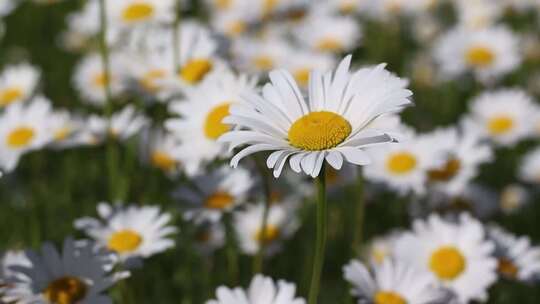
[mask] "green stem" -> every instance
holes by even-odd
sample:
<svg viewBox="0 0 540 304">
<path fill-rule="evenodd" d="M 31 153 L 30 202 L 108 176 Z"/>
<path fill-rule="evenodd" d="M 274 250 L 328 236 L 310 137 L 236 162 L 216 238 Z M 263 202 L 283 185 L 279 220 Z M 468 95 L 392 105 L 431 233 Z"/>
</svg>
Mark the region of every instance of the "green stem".
<svg viewBox="0 0 540 304">
<path fill-rule="evenodd" d="M 237 283 L 238 279 L 238 256 L 236 251 L 235 240 L 234 232 L 232 222 L 232 215 L 227 213 L 224 217 L 226 232 L 226 251 L 228 268 L 229 282 L 233 286 Z"/>
<path fill-rule="evenodd" d="M 309 292 L 309 304 L 316 304 L 319 292 L 321 274 L 323 269 L 325 253 L 325 249 L 327 234 L 327 215 L 326 183 L 325 166 L 324 164 L 317 180 L 318 197 L 317 208 L 317 230 L 315 251 L 315 255 L 313 264 L 311 284 Z"/>
<path fill-rule="evenodd" d="M 271 202 L 271 180 L 268 171 L 263 162 L 257 159 L 255 161 L 261 177 L 263 185 L 264 203 L 264 207 L 263 216 L 260 229 L 260 232 L 262 236 L 259 241 L 259 248 L 253 262 L 253 274 L 263 273 L 263 260 L 266 242 L 264 241 L 266 234 L 267 225 L 269 213 Z"/>
<path fill-rule="evenodd" d="M 362 241 L 363 241 L 364 231 L 365 206 L 364 187 L 364 181 L 363 176 L 362 167 L 358 167 L 357 178 L 357 184 L 355 188 L 356 192 L 356 200 L 354 216 L 353 233 L 353 241 L 352 248 L 353 254 L 357 255 L 360 254 Z"/>
</svg>

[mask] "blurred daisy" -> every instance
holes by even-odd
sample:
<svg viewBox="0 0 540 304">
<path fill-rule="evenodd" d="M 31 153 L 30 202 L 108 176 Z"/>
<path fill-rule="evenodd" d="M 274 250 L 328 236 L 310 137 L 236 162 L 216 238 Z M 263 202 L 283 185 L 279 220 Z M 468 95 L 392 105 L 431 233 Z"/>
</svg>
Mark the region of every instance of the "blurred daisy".
<svg viewBox="0 0 540 304">
<path fill-rule="evenodd" d="M 307 89 L 309 82 L 309 76 L 312 70 L 324 71 L 328 71 L 334 68 L 335 64 L 335 60 L 334 57 L 328 54 L 306 51 L 297 51 L 289 54 L 286 58 L 283 67 L 291 73 L 299 86 L 303 89 Z"/>
<path fill-rule="evenodd" d="M 526 154 L 521 162 L 519 170 L 519 175 L 521 179 L 527 182 L 535 184 L 540 184 L 540 146 L 531 151 Z"/>
<path fill-rule="evenodd" d="M 99 219 L 84 217 L 76 220 L 74 224 L 77 229 L 81 230 L 94 240 L 101 247 L 111 251 L 118 255 L 121 261 L 125 262 L 134 258 L 147 258 L 151 256 L 165 251 L 175 246 L 175 242 L 170 236 L 178 231 L 175 227 L 171 225 L 171 214 L 162 212 L 159 207 L 151 206 L 144 206 L 140 207 L 132 205 L 124 206 L 112 206 L 106 203 L 100 203 L 97 208 Z"/>
<path fill-rule="evenodd" d="M 6 108 L 4 112 L 0 114 L 0 168 L 8 172 L 12 171 L 16 166 L 21 156 L 27 152 L 39 149 L 45 146 L 52 140 L 53 136 L 49 131 L 49 127 L 51 111 L 51 106 L 49 101 L 42 97 L 36 97 L 27 104 L 17 103 Z"/>
<path fill-rule="evenodd" d="M 201 253 L 205 255 L 210 255 L 216 250 L 223 247 L 225 243 L 225 228 L 219 221 L 214 223 L 206 223 L 197 226 L 194 238 L 194 245 L 196 250 Z"/>
<path fill-rule="evenodd" d="M 222 286 L 217 288 L 216 293 L 216 299 L 207 301 L 206 304 L 304 304 L 307 302 L 300 298 L 295 298 L 296 288 L 295 284 L 279 280 L 276 285 L 271 278 L 260 275 L 256 275 L 252 280 L 248 289 L 245 290 L 239 287 L 232 289 Z"/>
<path fill-rule="evenodd" d="M 176 193 L 177 198 L 188 203 L 187 209 L 184 213 L 185 218 L 199 223 L 207 221 L 214 222 L 218 221 L 224 213 L 232 210 L 237 206 L 245 202 L 248 193 L 253 184 L 253 180 L 248 171 L 243 169 L 233 170 L 227 166 L 222 166 L 206 175 L 196 176 L 192 181 L 195 188 L 181 187 Z"/>
<path fill-rule="evenodd" d="M 490 241 L 485 240 L 485 232 L 481 223 L 466 214 L 462 214 L 457 222 L 446 221 L 435 215 L 431 215 L 426 221 L 418 220 L 414 221 L 413 231 L 405 234 L 396 242 L 395 253 L 397 258 L 416 267 L 420 270 L 427 271 L 443 286 L 451 290 L 457 297 L 460 303 L 467 303 L 472 300 L 483 301 L 487 300 L 487 288 L 496 281 L 496 261 L 491 255 L 494 249 L 494 244 Z"/>
<path fill-rule="evenodd" d="M 15 250 L 8 250 L 0 256 L 0 301 L 3 293 L 10 287 L 7 281 L 9 280 L 13 280 L 17 277 L 24 279 L 25 276 L 22 274 L 12 270 L 12 267 L 19 266 L 30 267 L 31 263 L 25 253 L 26 252 Z"/>
<path fill-rule="evenodd" d="M 448 128 L 446 129 L 440 129 L 428 134 L 422 135 L 423 140 L 427 141 L 427 145 L 434 147 L 437 151 L 434 153 L 443 154 L 445 158 L 444 164 L 442 166 L 428 170 L 428 181 L 439 190 L 449 195 L 454 196 L 461 194 L 472 179 L 476 177 L 479 165 L 492 160 L 492 151 L 489 145 L 482 143 L 482 139 L 476 129 L 460 131 L 454 128 Z"/>
<path fill-rule="evenodd" d="M 498 270 L 499 274 L 507 278 L 527 282 L 540 279 L 540 246 L 532 246 L 530 238 L 524 236 L 518 237 L 506 231 L 501 227 L 493 225 L 488 228 L 489 237 L 495 242 L 496 246 L 495 256 L 498 258 Z"/>
<path fill-rule="evenodd" d="M 102 60 L 100 56 L 96 54 L 90 54 L 83 58 L 77 66 L 73 79 L 74 85 L 84 100 L 96 105 L 104 105 L 106 98 L 106 84 L 110 86 L 112 97 L 116 97 L 123 91 L 125 84 L 124 76 L 125 76 L 124 66 L 119 54 L 113 54 L 110 58 L 111 67 L 110 68 L 110 79 L 107 79 L 102 63 Z"/>
<path fill-rule="evenodd" d="M 527 203 L 529 199 L 529 195 L 527 191 L 526 191 L 524 187 L 517 184 L 510 184 L 503 188 L 500 197 L 499 202 L 499 206 L 503 213 L 508 214 L 514 213 L 522 208 Z"/>
<path fill-rule="evenodd" d="M 361 26 L 351 17 L 334 16 L 319 14 L 313 14 L 304 21 L 294 32 L 297 39 L 310 49 L 316 51 L 330 53 L 338 53 L 349 52 L 358 47 L 362 36 Z"/>
<path fill-rule="evenodd" d="M 109 136 L 115 139 L 123 141 L 128 139 L 140 132 L 143 127 L 147 125 L 148 121 L 146 117 L 141 114 L 138 114 L 134 106 L 128 105 L 118 112 L 113 114 L 109 120 L 95 115 L 89 116 L 88 127 L 88 131 L 96 143 L 103 141 Z"/>
<path fill-rule="evenodd" d="M 73 116 L 66 110 L 52 112 L 50 116 L 49 125 L 50 131 L 53 135 L 53 141 L 48 145 L 57 148 L 71 148 L 85 143 L 84 139 L 80 135 L 84 127 L 84 123 L 83 119 Z"/>
<path fill-rule="evenodd" d="M 180 166 L 180 162 L 174 158 L 174 150 L 178 143 L 176 139 L 168 133 L 160 130 L 156 130 L 146 134 L 142 149 L 144 156 L 151 166 L 159 169 L 168 175 L 173 176 L 179 172 Z"/>
<path fill-rule="evenodd" d="M 265 245 L 266 254 L 271 255 L 280 250 L 282 241 L 291 237 L 298 228 L 298 220 L 296 219 L 293 211 L 282 205 L 274 204 L 270 207 L 267 220 L 267 224 L 263 232 L 262 226 L 264 213 L 264 204 L 257 204 L 255 205 L 249 205 L 245 210 L 239 211 L 234 214 L 234 226 L 240 247 L 245 254 L 254 255 L 258 252 L 261 244 Z"/>
<path fill-rule="evenodd" d="M 495 23 L 501 15 L 503 11 L 500 2 L 487 0 L 459 0 L 455 1 L 458 19 L 458 21 L 461 26 L 475 30 L 478 29 L 487 28 L 495 24 Z"/>
<path fill-rule="evenodd" d="M 257 79 L 242 75 L 238 76 L 229 71 L 210 77 L 195 88 L 186 89 L 185 99 L 173 101 L 170 105 L 169 110 L 180 117 L 169 119 L 165 122 L 165 126 L 180 143 L 174 152 L 176 158 L 185 164 L 188 173 L 194 173 L 204 165 L 218 158 L 223 158 L 228 156 L 226 144 L 216 141 L 220 136 L 230 130 L 230 126 L 222 119 L 229 115 L 230 107 L 241 102 L 241 95 L 254 91 Z"/>
<path fill-rule="evenodd" d="M 400 261 L 395 261 L 388 259 L 383 262 L 379 265 L 374 266 L 371 271 L 359 261 L 353 260 L 348 264 L 343 267 L 344 276 L 347 281 L 353 285 L 352 294 L 361 299 L 358 303 L 364 303 L 362 300 L 367 301 L 366 303 L 383 304 L 391 303 L 396 304 L 419 304 L 442 303 L 448 303 L 449 299 L 448 293 L 438 287 L 436 282 L 429 273 L 425 272 L 419 271 Z"/>
<path fill-rule="evenodd" d="M 30 251 L 26 254 L 32 265 L 12 267 L 13 272 L 17 275 L 13 281 L 7 282 L 13 286 L 8 288 L 3 300 L 9 303 L 58 303 L 67 304 L 78 303 L 82 304 L 99 303 L 109 303 L 113 300 L 103 293 L 119 280 L 125 277 L 127 273 L 110 273 L 110 262 L 106 255 L 96 252 L 92 246 L 75 246 L 73 240 L 67 238 L 64 242 L 61 254 L 51 243 L 46 243 L 42 246 L 41 253 Z"/>
<path fill-rule="evenodd" d="M 167 79 L 174 76 L 173 61 L 167 56 L 163 56 L 163 54 L 158 52 L 150 52 L 147 54 L 134 54 L 130 66 L 129 64 L 130 74 L 138 88 L 145 94 L 163 101 L 170 95 L 166 90 L 166 86 L 164 82 Z"/>
<path fill-rule="evenodd" d="M 394 255 L 394 248 L 396 240 L 399 238 L 402 232 L 400 231 L 394 231 L 386 235 L 377 237 L 370 241 L 369 245 L 367 246 L 365 254 L 368 262 L 372 265 L 380 266 L 386 261 Z"/>
<path fill-rule="evenodd" d="M 0 75 L 0 109 L 11 104 L 27 100 L 33 93 L 37 85 L 41 73 L 34 67 L 27 64 L 11 65 L 4 69 Z"/>
<path fill-rule="evenodd" d="M 504 146 L 510 146 L 529 136 L 534 126 L 531 123 L 535 110 L 532 98 L 523 91 L 519 89 L 501 89 L 484 93 L 477 97 L 472 101 L 470 115 L 464 122 L 466 127 L 478 130 L 480 134 L 489 138 L 499 145 Z"/>
<path fill-rule="evenodd" d="M 265 73 L 275 68 L 283 66 L 287 58 L 292 52 L 289 42 L 282 37 L 275 35 L 270 35 L 270 37 L 256 38 L 242 38 L 234 40 L 232 47 L 233 62 L 239 70 L 252 73 Z"/>
<path fill-rule="evenodd" d="M 490 82 L 513 71 L 519 64 L 521 60 L 518 48 L 519 41 L 516 35 L 507 28 L 503 26 L 498 26 L 474 30 L 461 27 L 454 28 L 440 37 L 436 44 L 434 51 L 434 57 L 439 64 L 444 77 L 454 78 L 466 72 L 472 72 L 477 79 L 482 82 Z"/>
<path fill-rule="evenodd" d="M 412 93 L 405 89 L 407 82 L 393 75 L 384 69 L 384 65 L 362 69 L 352 74 L 349 71 L 351 56 L 347 56 L 341 63 L 335 73 L 330 72 L 323 74 L 314 71 L 310 76 L 308 102 L 305 101 L 291 74 L 283 70 L 272 71 L 269 75 L 271 82 L 265 85 L 261 96 L 254 94 L 247 94 L 245 104 L 231 106 L 231 115 L 223 121 L 249 130 L 233 129 L 221 137 L 219 141 L 231 143 L 230 149 L 249 143 L 249 146 L 235 155 L 231 161 L 231 166 L 236 167 L 242 158 L 259 151 L 274 151 L 267 159 L 268 168 L 274 168 L 274 176 L 278 177 L 289 157 L 291 168 L 298 173 L 302 171 L 313 177 L 317 177 L 325 160 L 335 169 L 340 170 L 344 160 L 357 165 L 369 164 L 370 159 L 362 149 L 367 146 L 392 142 L 396 139 L 387 133 L 395 131 L 372 127 L 382 115 L 399 111 L 412 102 L 408 99 Z"/>
<path fill-rule="evenodd" d="M 129 27 L 140 25 L 146 25 L 150 23 L 167 23 L 173 20 L 176 9 L 174 0 L 117 0 L 113 1 L 108 1 L 107 11 L 110 12 L 109 16 L 114 26 Z"/>
<path fill-rule="evenodd" d="M 8 15 L 15 9 L 18 4 L 18 2 L 16 1 L 0 1 L 0 17 L 4 17 Z"/>
</svg>

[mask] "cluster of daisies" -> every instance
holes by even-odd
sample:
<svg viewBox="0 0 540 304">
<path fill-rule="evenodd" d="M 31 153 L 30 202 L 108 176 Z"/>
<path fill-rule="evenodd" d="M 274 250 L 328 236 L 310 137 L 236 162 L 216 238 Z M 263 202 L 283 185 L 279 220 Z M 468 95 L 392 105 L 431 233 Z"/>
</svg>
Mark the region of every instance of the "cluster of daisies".
<svg viewBox="0 0 540 304">
<path fill-rule="evenodd" d="M 72 85 L 79 97 L 74 108 L 60 109 L 42 93 L 43 77 L 40 69 L 27 62 L 11 63 L 0 70 L 0 173 L 14 175 L 26 154 L 46 149 L 61 150 L 138 141 L 141 162 L 158 170 L 174 182 L 183 182 L 170 195 L 180 203 L 173 213 L 151 205 L 98 203 L 97 218 L 83 217 L 74 221 L 74 230 L 88 236 L 84 239 L 66 238 L 60 250 L 46 242 L 39 252 L 8 250 L 2 257 L 0 267 L 0 303 L 97 304 L 111 302 L 106 290 L 144 265 L 143 260 L 176 247 L 177 219 L 194 227 L 194 248 L 206 258 L 232 241 L 245 256 L 276 256 L 302 225 L 299 210 L 316 195 L 310 183 L 314 178 L 326 178 L 330 188 L 351 187 L 359 176 L 371 186 L 366 192 L 389 191 L 409 202 L 406 213 L 413 219 L 410 230 L 401 229 L 375 238 L 362 246 L 362 254 L 343 266 L 343 284 L 351 284 L 351 295 L 361 303 L 390 304 L 466 303 L 487 301 L 489 288 L 501 278 L 534 284 L 540 280 L 540 250 L 528 237 L 514 235 L 498 225 L 480 222 L 494 214 L 516 212 L 528 201 L 530 186 L 540 185 L 540 146 L 531 149 L 519 160 L 518 181 L 497 192 L 478 183 L 483 167 L 497 162 L 498 151 L 537 142 L 540 137 L 540 105 L 533 96 L 540 92 L 540 73 L 531 73 L 526 85 L 518 86 L 509 81 L 526 63 L 540 61 L 540 39 L 535 28 L 529 33 L 513 29 L 506 21 L 507 15 L 535 14 L 535 26 L 540 27 L 540 4 L 534 0 L 291 0 L 207 0 L 202 4 L 208 23 L 186 17 L 193 12 L 192 1 L 160 0 L 89 0 L 66 18 L 66 29 L 58 38 L 64 50 L 81 55 L 73 70 Z M 466 105 L 458 120 L 427 132 L 406 124 L 400 113 L 414 104 L 411 88 L 420 85 L 434 87 L 455 83 L 457 89 L 473 85 L 477 94 L 459 102 Z M 352 62 L 363 59 L 361 49 L 371 43 L 363 29 L 374 22 L 389 28 L 404 26 L 421 50 L 411 60 L 411 80 L 396 76 L 385 64 Z M 255 273 L 248 288 L 219 287 L 208 304 L 306 303 L 294 284 Z M 436 12 L 449 8 L 455 16 L 453 24 L 441 21 Z M 0 1 L 0 20 L 14 9 L 16 2 Z"/>
</svg>

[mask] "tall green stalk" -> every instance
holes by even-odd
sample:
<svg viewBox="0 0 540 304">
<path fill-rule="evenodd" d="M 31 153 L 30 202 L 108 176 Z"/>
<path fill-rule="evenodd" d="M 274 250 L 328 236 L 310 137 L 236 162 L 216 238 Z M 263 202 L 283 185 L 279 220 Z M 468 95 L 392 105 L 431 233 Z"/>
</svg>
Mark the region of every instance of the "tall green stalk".
<svg viewBox="0 0 540 304">
<path fill-rule="evenodd" d="M 238 261 L 238 256 L 235 243 L 235 238 L 233 225 L 232 220 L 232 214 L 225 214 L 224 218 L 226 233 L 225 238 L 226 236 L 226 251 L 229 280 L 229 283 L 234 286 L 237 283 L 238 279 L 239 266 Z"/>
<path fill-rule="evenodd" d="M 355 189 L 356 202 L 355 200 L 354 212 L 353 221 L 354 219 L 353 228 L 353 235 L 352 250 L 354 255 L 360 254 L 362 241 L 363 241 L 364 231 L 365 206 L 364 187 L 364 182 L 362 168 L 360 165 L 357 172 L 357 183 Z"/>
<path fill-rule="evenodd" d="M 324 263 L 327 232 L 327 219 L 328 215 L 327 208 L 325 163 L 324 163 L 322 169 L 317 179 L 318 200 L 317 203 L 317 228 L 316 235 L 315 254 L 312 271 L 311 285 L 309 292 L 308 304 L 316 304 L 320 287 L 320 281 Z"/>
<path fill-rule="evenodd" d="M 263 184 L 264 204 L 263 216 L 260 229 L 260 234 L 261 236 L 259 242 L 259 248 L 253 262 L 253 274 L 263 273 L 263 260 L 266 244 L 265 240 L 269 213 L 271 202 L 271 180 L 268 169 L 265 167 L 263 162 L 256 158 L 255 162 L 260 174 L 261 179 Z"/>
</svg>

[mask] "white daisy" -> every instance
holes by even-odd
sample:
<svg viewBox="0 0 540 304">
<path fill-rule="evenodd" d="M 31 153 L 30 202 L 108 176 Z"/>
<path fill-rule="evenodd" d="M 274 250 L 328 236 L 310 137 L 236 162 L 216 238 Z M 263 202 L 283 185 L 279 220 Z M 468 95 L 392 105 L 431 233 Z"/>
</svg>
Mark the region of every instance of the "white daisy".
<svg viewBox="0 0 540 304">
<path fill-rule="evenodd" d="M 206 175 L 196 176 L 192 181 L 195 188 L 181 187 L 176 193 L 177 197 L 188 204 L 187 209 L 184 213 L 185 218 L 200 223 L 206 221 L 215 222 L 219 220 L 224 212 L 228 212 L 246 201 L 246 197 L 253 184 L 253 179 L 247 170 L 242 169 L 234 170 L 227 166 L 222 166 Z"/>
<path fill-rule="evenodd" d="M 143 115 L 138 113 L 134 106 L 128 105 L 118 112 L 113 114 L 110 119 L 103 118 L 99 116 L 93 115 L 89 117 L 87 127 L 88 128 L 87 132 L 90 133 L 93 142 L 97 143 L 102 141 L 109 136 L 118 140 L 124 141 L 130 138 L 140 132 L 142 128 L 148 124 L 148 119 Z"/>
<path fill-rule="evenodd" d="M 519 170 L 519 175 L 521 179 L 527 182 L 535 184 L 540 184 L 540 147 L 538 147 L 533 150 L 527 153 L 524 157 L 521 163 Z"/>
<path fill-rule="evenodd" d="M 501 89 L 484 93 L 477 97 L 472 101 L 470 113 L 469 117 L 464 120 L 465 126 L 472 129 L 477 129 L 480 134 L 487 137 L 499 145 L 504 146 L 511 146 L 530 135 L 534 126 L 531 122 L 536 108 L 530 96 L 525 92 L 519 89 Z"/>
<path fill-rule="evenodd" d="M 492 82 L 493 80 L 505 75 L 517 68 L 521 60 L 520 54 L 518 49 L 519 41 L 516 35 L 509 29 L 503 26 L 496 26 L 494 27 L 484 28 L 477 30 L 473 30 L 462 27 L 456 27 L 440 37 L 435 46 L 434 51 L 434 57 L 440 66 L 443 76 L 449 78 L 454 78 L 459 76 L 466 72 L 472 72 L 477 80 L 483 82 Z"/>
<path fill-rule="evenodd" d="M 12 267 L 17 266 L 22 266 L 27 267 L 31 266 L 31 263 L 26 255 L 24 251 L 12 250 L 8 250 L 0 256 L 0 299 L 2 298 L 2 294 L 11 286 L 7 285 L 8 278 L 13 279 L 16 277 L 24 278 L 25 276 L 12 270 Z"/>
<path fill-rule="evenodd" d="M 233 41 L 231 52 L 233 57 L 233 64 L 241 71 L 252 73 L 265 73 L 273 69 L 284 66 L 284 64 L 289 56 L 292 52 L 289 42 L 282 36 L 273 34 L 260 37 L 241 38 Z"/>
<path fill-rule="evenodd" d="M 334 168 L 340 170 L 344 159 L 359 166 L 371 162 L 362 148 L 371 145 L 391 142 L 396 140 L 387 133 L 392 131 L 372 127 L 382 115 L 399 111 L 412 102 L 408 99 L 413 93 L 405 89 L 406 82 L 385 70 L 383 64 L 373 68 L 365 68 L 351 74 L 349 70 L 351 57 L 347 56 L 341 63 L 335 73 L 330 72 L 323 74 L 314 71 L 310 77 L 308 102 L 305 101 L 291 74 L 283 70 L 272 71 L 269 75 L 271 82 L 264 86 L 262 96 L 251 94 L 245 97 L 246 103 L 231 106 L 231 115 L 223 121 L 249 130 L 235 129 L 223 135 L 219 141 L 231 143 L 231 149 L 244 144 L 250 145 L 232 158 L 231 165 L 235 168 L 241 159 L 248 155 L 261 151 L 274 151 L 267 160 L 268 168 L 274 168 L 274 176 L 278 178 L 289 156 L 291 168 L 298 173 L 303 171 L 314 178 L 318 175 L 325 160 Z"/>
<path fill-rule="evenodd" d="M 495 254 L 498 259 L 498 272 L 503 276 L 507 278 L 527 282 L 540 279 L 540 246 L 532 246 L 530 238 L 524 236 L 518 237 L 510 233 L 499 226 L 493 225 L 488 228 L 489 237 L 495 242 L 496 246 Z"/>
<path fill-rule="evenodd" d="M 364 303 L 362 300 L 376 304 L 385 304 L 389 303 L 398 304 L 421 304 L 448 303 L 449 299 L 448 293 L 437 286 L 437 282 L 432 277 L 429 273 L 417 270 L 399 260 L 386 259 L 381 265 L 374 266 L 371 271 L 363 264 L 359 261 L 353 260 L 348 264 L 343 267 L 344 276 L 347 281 L 353 285 L 352 294 L 360 299 L 359 303 Z"/>
<path fill-rule="evenodd" d="M 296 288 L 295 284 L 279 280 L 276 285 L 271 278 L 260 275 L 256 275 L 252 280 L 248 289 L 246 290 L 238 287 L 233 289 L 228 288 L 224 286 L 218 287 L 216 291 L 216 299 L 207 301 L 206 304 L 305 304 L 306 300 L 295 297 Z"/>
<path fill-rule="evenodd" d="M 443 286 L 451 290 L 457 297 L 460 303 L 467 303 L 472 300 L 485 301 L 487 297 L 487 289 L 495 282 L 497 277 L 496 273 L 497 261 L 491 256 L 495 245 L 490 241 L 486 240 L 484 229 L 481 223 L 466 214 L 462 214 L 457 222 L 453 222 L 441 219 L 438 215 L 431 215 L 426 221 L 418 220 L 414 221 L 413 231 L 406 233 L 396 242 L 395 253 L 397 258 L 409 263 L 420 270 L 426 270 Z"/>
<path fill-rule="evenodd" d="M 459 0 L 455 2 L 457 14 L 459 24 L 467 28 L 474 29 L 480 29 L 489 27 L 495 24 L 495 23 L 501 15 L 503 11 L 501 5 L 497 1 L 483 0 Z"/>
<path fill-rule="evenodd" d="M 528 203 L 529 199 L 529 194 L 526 189 L 522 186 L 517 184 L 511 184 L 504 187 L 501 192 L 499 202 L 499 206 L 502 212 L 506 214 L 514 213 L 519 210 Z"/>
<path fill-rule="evenodd" d="M 80 145 L 86 144 L 84 138 L 81 134 L 85 123 L 83 119 L 72 115 L 66 110 L 54 111 L 50 116 L 49 125 L 50 132 L 52 133 L 53 141 L 48 145 L 58 149 L 71 148 Z"/>
<path fill-rule="evenodd" d="M 117 254 L 120 260 L 125 262 L 130 259 L 147 258 L 151 256 L 165 251 L 175 246 L 175 242 L 170 236 L 178 231 L 175 227 L 171 225 L 171 214 L 162 212 L 159 207 L 151 206 L 144 206 L 140 207 L 132 205 L 124 206 L 112 206 L 106 203 L 100 203 L 97 208 L 99 219 L 84 217 L 76 220 L 74 224 L 76 228 L 83 231 L 90 237 L 96 241 L 97 245 Z"/>
<path fill-rule="evenodd" d="M 133 79 L 136 86 L 143 94 L 156 98 L 161 101 L 163 101 L 171 94 L 166 91 L 166 86 L 163 80 L 173 77 L 174 73 L 173 64 L 173 60 L 168 57 L 158 52 L 149 52 L 147 55 L 141 52 L 132 56 L 131 64 L 129 65 L 130 75 Z"/>
<path fill-rule="evenodd" d="M 39 149 L 45 146 L 52 140 L 53 136 L 49 130 L 49 126 L 51 111 L 51 106 L 49 101 L 42 97 L 36 97 L 27 104 L 17 103 L 6 108 L 4 112 L 0 114 L 0 169 L 10 172 L 15 168 L 21 156 L 27 152 Z"/>
<path fill-rule="evenodd" d="M 396 240 L 402 235 L 402 231 L 394 231 L 386 235 L 377 237 L 370 241 L 365 253 L 368 262 L 373 265 L 381 266 L 383 262 L 391 258 L 394 254 L 394 248 Z"/>
<path fill-rule="evenodd" d="M 42 246 L 41 254 L 29 250 L 26 255 L 30 261 L 31 265 L 11 267 L 16 275 L 14 280 L 7 283 L 12 285 L 7 290 L 3 300 L 9 303 L 62 303 L 71 304 L 78 303 L 83 304 L 112 303 L 112 301 L 104 292 L 119 280 L 127 276 L 127 273 L 110 273 L 110 260 L 105 254 L 96 252 L 92 245 L 76 247 L 73 240 L 67 238 L 64 242 L 61 254 L 51 243 L 46 243 Z"/>
<path fill-rule="evenodd" d="M 168 133 L 160 130 L 156 130 L 146 135 L 142 148 L 145 160 L 152 166 L 159 169 L 170 176 L 178 175 L 181 164 L 174 158 L 174 150 L 178 144 L 176 139 Z"/>
<path fill-rule="evenodd" d="M 126 27 L 131 27 L 139 25 L 147 25 L 150 23 L 169 23 L 174 19 L 176 8 L 174 0 L 117 0 L 113 1 L 107 1 L 107 12 L 111 12 L 108 14 L 113 26 Z"/>
<path fill-rule="evenodd" d="M 267 224 L 263 233 L 262 227 L 264 212 L 264 204 L 257 204 L 255 205 L 249 205 L 245 210 L 239 211 L 234 214 L 234 226 L 239 244 L 240 248 L 245 254 L 254 255 L 258 253 L 261 244 L 265 244 L 265 253 L 271 255 L 280 250 L 283 240 L 290 238 L 298 228 L 298 221 L 293 210 L 289 210 L 286 206 L 279 204 L 272 204 L 268 212 Z"/>
<path fill-rule="evenodd" d="M 197 226 L 194 239 L 194 245 L 196 250 L 201 253 L 207 256 L 212 254 L 216 250 L 223 247 L 225 243 L 225 231 L 226 229 L 223 224 L 219 222 L 213 223 L 205 223 L 201 225 Z"/>
<path fill-rule="evenodd" d="M 229 109 L 236 104 L 240 103 L 242 94 L 253 92 L 255 88 L 256 79 L 241 75 L 237 76 L 231 72 L 227 72 L 207 78 L 196 88 L 185 89 L 185 99 L 173 101 L 169 108 L 171 112 L 181 117 L 169 119 L 165 122 L 165 126 L 180 143 L 174 153 L 176 158 L 185 164 L 188 173 L 196 172 L 203 166 L 216 159 L 222 159 L 228 156 L 226 144 L 216 141 L 220 136 L 230 130 L 230 126 L 223 122 L 223 118 L 229 115 Z"/>
<path fill-rule="evenodd" d="M 40 76 L 40 72 L 33 66 L 26 64 L 11 65 L 4 69 L 0 75 L 0 109 L 11 104 L 27 100 L 34 92 Z"/>
<path fill-rule="evenodd" d="M 300 50 L 302 51 L 291 52 L 285 59 L 285 61 L 282 66 L 291 73 L 298 84 L 303 89 L 307 89 L 309 82 L 309 76 L 311 72 L 315 70 L 322 71 L 328 71 L 334 68 L 336 63 L 334 57 L 328 54 Z"/>
</svg>

